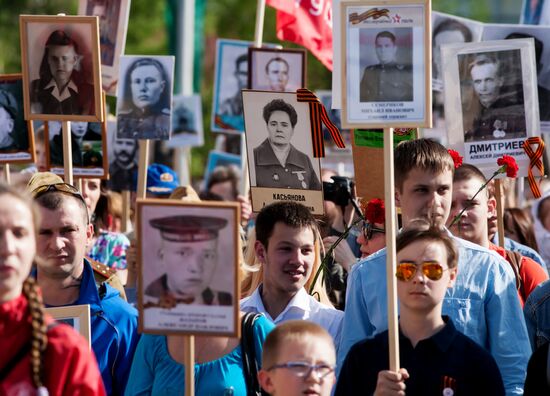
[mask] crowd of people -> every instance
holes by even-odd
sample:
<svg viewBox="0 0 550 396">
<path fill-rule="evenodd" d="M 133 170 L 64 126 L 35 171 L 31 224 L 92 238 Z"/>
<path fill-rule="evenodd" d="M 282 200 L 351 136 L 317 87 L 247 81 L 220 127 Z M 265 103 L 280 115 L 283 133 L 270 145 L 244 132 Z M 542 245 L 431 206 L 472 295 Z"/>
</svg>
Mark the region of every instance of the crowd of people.
<svg viewBox="0 0 550 396">
<path fill-rule="evenodd" d="M 395 240 L 397 255 L 394 267 L 399 303 L 399 369 L 390 370 L 386 274 L 386 225 L 383 199 L 373 199 L 355 206 L 353 185 L 327 169 L 321 173 L 323 184 L 333 183 L 350 195 L 345 206 L 325 196 L 325 215 L 320 219 L 298 202 L 275 202 L 252 214 L 249 198 L 238 194 L 239 176 L 232 168 L 216 168 L 198 195 L 192 187 L 179 185 L 177 173 L 163 164 L 148 166 L 147 197 L 192 202 L 211 200 L 238 202 L 241 208 L 240 316 L 240 337 L 200 335 L 193 339 L 195 394 L 203 395 L 442 395 L 548 395 L 549 295 L 547 240 L 550 234 L 550 191 L 530 203 L 530 208 L 505 208 L 505 245 L 497 246 L 495 188 L 475 166 L 466 163 L 457 168 L 446 147 L 428 138 L 399 143 L 394 152 L 396 206 L 400 208 L 400 229 Z M 184 395 L 187 345 L 184 335 L 139 333 L 136 303 L 137 242 L 134 232 L 123 233 L 122 196 L 98 179 L 82 179 L 76 188 L 50 172 L 23 173 L 18 184 L 0 186 L 0 369 L 0 394 L 11 395 Z M 72 327 L 52 320 L 44 308 L 89 304 L 90 308 L 91 347 Z M 203 304 L 226 299 L 221 291 L 210 300 L 197 288 Z M 184 257 L 180 264 L 182 268 L 189 264 Z"/>
</svg>

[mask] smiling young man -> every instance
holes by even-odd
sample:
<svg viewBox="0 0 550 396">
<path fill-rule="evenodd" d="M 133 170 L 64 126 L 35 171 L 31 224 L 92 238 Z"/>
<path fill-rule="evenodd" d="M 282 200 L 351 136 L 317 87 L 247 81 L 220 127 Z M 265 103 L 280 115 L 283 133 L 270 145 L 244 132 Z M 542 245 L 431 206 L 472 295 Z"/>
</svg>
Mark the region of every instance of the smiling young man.
<svg viewBox="0 0 550 396">
<path fill-rule="evenodd" d="M 314 265 L 317 258 L 317 223 L 310 211 L 303 205 L 292 202 L 277 202 L 263 208 L 258 215 L 256 221 L 256 241 L 254 246 L 256 257 L 262 265 L 263 272 L 262 283 L 250 296 L 241 300 L 241 310 L 265 313 L 266 317 L 276 324 L 292 319 L 299 320 L 307 320 L 317 323 L 328 331 L 337 343 L 339 340 L 343 313 L 330 306 L 324 305 L 307 293 L 304 286 L 312 274 Z"/>
<path fill-rule="evenodd" d="M 528 360 L 531 352 L 525 324 L 516 291 L 513 271 L 505 261 L 487 249 L 455 237 L 459 251 L 458 274 L 453 287 L 448 289 L 443 303 L 443 313 L 452 319 L 457 329 L 491 352 L 501 371 L 507 394 L 521 394 Z M 451 206 L 454 165 L 452 158 L 445 147 L 430 139 L 418 139 L 399 144 L 395 150 L 394 164 L 395 170 L 396 205 L 401 207 L 403 226 L 418 218 L 429 219 L 437 225 L 443 226 L 447 220 Z M 383 249 L 354 266 L 348 278 L 348 288 L 341 344 L 338 353 L 338 363 L 342 362 L 348 351 L 356 342 L 373 336 L 387 329 L 386 251 Z"/>
<path fill-rule="evenodd" d="M 400 370 L 389 371 L 389 351 L 388 332 L 384 331 L 373 338 L 356 343 L 348 354 L 341 370 L 335 396 L 355 394 L 354 390 L 361 389 L 363 394 L 386 395 L 419 395 L 505 395 L 502 379 L 495 361 L 488 352 L 456 329 L 451 318 L 442 315 L 442 305 L 447 289 L 453 287 L 457 276 L 458 252 L 451 236 L 442 227 L 432 227 L 425 220 L 411 222 L 398 236 L 396 242 L 397 259 L 396 272 L 400 312 L 399 325 L 400 335 L 399 344 Z M 365 359 L 365 356 L 376 356 L 376 359 Z"/>
</svg>

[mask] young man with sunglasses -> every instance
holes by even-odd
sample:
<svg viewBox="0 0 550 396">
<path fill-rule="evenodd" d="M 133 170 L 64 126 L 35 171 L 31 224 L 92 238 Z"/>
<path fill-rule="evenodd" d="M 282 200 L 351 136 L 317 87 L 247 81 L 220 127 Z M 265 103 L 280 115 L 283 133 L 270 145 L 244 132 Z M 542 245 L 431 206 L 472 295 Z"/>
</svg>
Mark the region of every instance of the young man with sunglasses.
<svg viewBox="0 0 550 396">
<path fill-rule="evenodd" d="M 37 264 L 36 277 L 43 294 L 44 303 L 48 306 L 63 306 L 89 304 L 90 308 L 91 345 L 97 359 L 107 394 L 123 395 L 138 339 L 137 324 L 137 311 L 119 296 L 119 292 L 105 282 L 96 284 L 92 267 L 89 261 L 85 259 L 86 248 L 91 241 L 94 227 L 90 224 L 85 200 L 76 188 L 62 182 L 58 176 L 48 172 L 34 174 L 26 188 L 32 194 L 40 213 L 37 241 Z"/>
<path fill-rule="evenodd" d="M 513 271 L 506 261 L 484 248 L 458 238 L 454 238 L 459 250 L 458 273 L 453 287 L 447 289 L 442 309 L 453 321 L 457 329 L 491 352 L 499 367 L 508 395 L 521 394 L 528 360 L 531 352 L 522 311 L 517 296 Z M 448 218 L 451 204 L 454 163 L 446 148 L 431 139 L 419 139 L 400 143 L 396 148 L 394 159 L 396 198 L 396 205 L 401 207 L 403 227 L 418 218 L 429 219 L 436 225 L 444 225 Z M 338 362 L 341 363 L 352 345 L 361 340 L 372 337 L 387 329 L 386 249 L 372 255 L 354 266 L 348 278 L 348 288 L 341 345 L 338 351 Z"/>
<path fill-rule="evenodd" d="M 396 273 L 400 312 L 399 325 L 400 335 L 399 344 L 400 370 L 388 371 L 389 361 L 388 331 L 384 331 L 373 338 L 358 342 L 352 347 L 343 364 L 334 396 L 355 394 L 356 390 L 361 389 L 362 394 L 391 395 L 405 394 L 410 395 L 504 395 L 504 387 L 499 370 L 493 357 L 485 350 L 456 329 L 451 318 L 442 315 L 442 306 L 447 288 L 453 288 L 457 275 L 458 252 L 452 238 L 447 231 L 439 227 L 431 227 L 424 219 L 409 223 L 408 227 L 399 234 L 396 241 L 397 258 Z M 364 359 L 368 356 L 378 357 L 371 359 Z"/>
</svg>

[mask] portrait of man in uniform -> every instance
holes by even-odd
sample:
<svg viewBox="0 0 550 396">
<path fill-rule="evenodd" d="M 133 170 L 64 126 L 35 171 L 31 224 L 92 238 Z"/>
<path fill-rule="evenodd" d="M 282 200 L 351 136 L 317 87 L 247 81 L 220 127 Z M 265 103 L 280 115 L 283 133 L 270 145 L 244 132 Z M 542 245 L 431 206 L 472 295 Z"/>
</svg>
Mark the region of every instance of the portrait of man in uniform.
<svg viewBox="0 0 550 396">
<path fill-rule="evenodd" d="M 118 139 L 113 136 L 112 145 L 112 155 L 110 155 L 110 159 L 109 170 L 110 178 L 108 181 L 108 187 L 111 189 L 116 191 L 131 190 L 133 179 L 133 175 L 138 172 L 137 154 L 139 146 L 137 140 L 131 139 Z"/>
<path fill-rule="evenodd" d="M 465 134 L 464 141 L 475 141 L 500 139 L 523 138 L 527 136 L 526 128 L 521 69 L 515 70 L 510 67 L 505 70 L 503 62 L 495 52 L 488 52 L 462 56 L 468 56 L 467 72 L 466 81 L 461 82 L 463 86 L 469 84 L 473 89 L 473 93 L 469 100 L 463 100 L 462 110 Z M 509 65 L 521 65 L 519 50 L 501 51 L 500 56 L 508 61 Z"/>
<path fill-rule="evenodd" d="M 121 139 L 147 139 L 166 140 L 170 138 L 171 123 L 173 57 L 146 57 L 122 56 L 121 61 L 121 74 L 125 76 L 123 84 L 119 84 L 119 103 L 117 110 L 117 137 Z M 127 66 L 125 75 L 122 71 Z"/>
<path fill-rule="evenodd" d="M 72 163 L 74 167 L 103 167 L 102 138 L 101 123 L 77 122 L 75 121 L 70 124 L 71 130 Z M 49 144 L 49 159 L 50 167 L 57 166 L 63 166 L 64 162 L 63 155 L 63 145 L 61 129 L 61 123 L 53 121 L 51 121 L 46 124 Z"/>
<path fill-rule="evenodd" d="M 298 115 L 294 107 L 282 99 L 273 99 L 264 106 L 262 113 L 267 133 L 267 138 L 253 150 L 256 183 L 256 187 L 285 188 L 315 190 L 322 190 L 318 175 L 313 167 L 309 156 L 295 148 L 291 143 L 298 120 Z"/>
<path fill-rule="evenodd" d="M 250 89 L 283 92 L 295 92 L 296 90 L 305 86 L 305 72 L 306 56 L 304 50 L 294 49 L 251 48 L 249 50 L 249 64 L 248 68 L 250 72 L 248 85 Z"/>
<path fill-rule="evenodd" d="M 413 101 L 413 82 L 412 63 L 410 59 L 405 62 L 400 61 L 400 59 L 409 58 L 411 56 L 400 55 L 396 35 L 390 31 L 385 30 L 377 33 L 374 42 L 375 52 L 379 63 L 369 65 L 364 69 L 360 84 L 360 102 L 393 102 L 397 101 L 402 102 Z M 362 50 L 367 51 L 371 51 L 370 45 L 368 48 L 363 47 Z"/>
<path fill-rule="evenodd" d="M 241 95 L 241 90 L 247 88 L 248 72 L 248 56 L 246 53 L 237 57 L 233 74 L 237 85 L 237 90 L 230 96 L 221 102 L 219 109 L 219 113 L 223 116 L 238 116 L 242 117 L 243 111 L 243 107 Z"/>
<path fill-rule="evenodd" d="M 152 306 L 166 308 L 172 308 L 179 304 L 188 304 L 229 306 L 233 305 L 233 296 L 229 292 L 212 289 L 212 281 L 217 269 L 219 257 L 218 246 L 218 236 L 220 231 L 228 225 L 228 219 L 216 217 L 188 215 L 176 215 L 150 219 L 149 225 L 160 232 L 161 240 L 158 250 L 158 264 L 164 273 L 145 286 L 145 295 L 158 298 L 157 303 L 148 303 L 144 307 Z"/>
</svg>

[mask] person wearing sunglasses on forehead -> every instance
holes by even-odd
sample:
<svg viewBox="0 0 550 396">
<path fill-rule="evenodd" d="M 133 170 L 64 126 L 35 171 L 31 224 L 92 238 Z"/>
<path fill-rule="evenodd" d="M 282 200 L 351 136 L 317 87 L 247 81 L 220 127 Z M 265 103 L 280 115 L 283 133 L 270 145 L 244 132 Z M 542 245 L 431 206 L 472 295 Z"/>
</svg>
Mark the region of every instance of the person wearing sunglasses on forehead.
<svg viewBox="0 0 550 396">
<path fill-rule="evenodd" d="M 424 220 L 413 220 L 396 238 L 397 261 L 395 272 L 399 302 L 399 354 L 401 367 L 397 372 L 388 370 L 389 364 L 388 330 L 380 333 L 373 338 L 358 342 L 350 350 L 344 361 L 336 388 L 335 396 L 354 394 L 357 389 L 361 389 L 362 394 L 391 395 L 505 395 L 504 387 L 500 372 L 494 359 L 487 351 L 456 329 L 451 318 L 442 315 L 442 306 L 447 288 L 453 287 L 457 275 L 458 250 L 447 231 Z M 377 357 L 365 360 L 366 356 Z"/>
<path fill-rule="evenodd" d="M 268 335 L 264 344 L 262 356 L 263 368 L 258 375 L 262 389 L 272 396 L 291 396 L 306 395 L 329 396 L 336 381 L 334 370 L 336 357 L 334 344 L 332 338 L 328 332 L 320 326 L 312 322 L 306 321 L 291 320 L 279 325 Z"/>
</svg>

